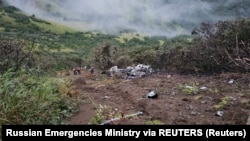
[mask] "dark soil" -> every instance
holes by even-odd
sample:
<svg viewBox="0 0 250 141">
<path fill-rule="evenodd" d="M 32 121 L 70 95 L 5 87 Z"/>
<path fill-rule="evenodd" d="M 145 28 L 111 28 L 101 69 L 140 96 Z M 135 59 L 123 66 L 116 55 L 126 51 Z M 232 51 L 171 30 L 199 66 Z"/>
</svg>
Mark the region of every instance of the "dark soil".
<svg viewBox="0 0 250 141">
<path fill-rule="evenodd" d="M 119 124 L 123 125 L 128 124 L 135 124 L 139 125 L 152 124 L 181 125 L 201 124 L 218 125 L 223 125 L 228 124 L 232 125 L 239 124 L 247 124 L 248 117 L 250 116 L 250 77 L 249 73 L 230 73 L 210 75 L 187 75 L 164 73 L 160 73 L 146 76 L 141 78 L 129 79 L 111 78 L 98 73 L 92 74 L 86 70 L 82 70 L 82 74 L 77 76 L 70 75 L 69 77 L 74 77 L 75 82 L 73 83 L 75 87 L 80 93 L 80 98 L 82 99 L 82 103 L 79 109 L 78 113 L 67 119 L 66 122 L 73 125 L 76 124 L 99 124 L 107 120 L 121 116 L 124 117 L 109 124 Z M 150 90 L 154 90 L 158 95 L 156 99 L 146 98 Z M 142 114 L 128 118 L 126 116 L 142 111 Z M 97 123 L 97 119 L 102 116 L 101 122 Z M 101 115 L 97 115 L 98 110 Z"/>
</svg>

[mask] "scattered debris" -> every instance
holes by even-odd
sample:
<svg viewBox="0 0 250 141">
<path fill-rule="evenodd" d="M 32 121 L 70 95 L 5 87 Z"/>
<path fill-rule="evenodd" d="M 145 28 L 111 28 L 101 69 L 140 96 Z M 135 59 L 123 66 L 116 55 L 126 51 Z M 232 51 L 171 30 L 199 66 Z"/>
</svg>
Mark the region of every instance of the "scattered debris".
<svg viewBox="0 0 250 141">
<path fill-rule="evenodd" d="M 102 97 L 105 99 L 109 99 L 111 97 L 107 96 Z"/>
<path fill-rule="evenodd" d="M 139 64 L 137 66 L 133 67 L 130 66 L 124 69 L 119 69 L 118 66 L 114 66 L 109 69 L 110 77 L 112 77 L 116 75 L 121 76 L 121 77 L 126 79 L 127 78 L 133 79 L 134 78 L 142 77 L 147 75 L 155 73 L 154 72 L 154 70 L 149 66 L 151 65 L 147 65 Z"/>
<path fill-rule="evenodd" d="M 198 114 L 199 113 L 195 111 L 191 111 L 190 115 L 193 115 L 194 116 Z"/>
<path fill-rule="evenodd" d="M 228 84 L 233 84 L 234 83 L 234 79 L 230 79 L 232 80 L 229 80 Z"/>
<path fill-rule="evenodd" d="M 210 89 L 204 86 L 199 88 L 201 89 L 199 90 L 208 90 Z"/>
<path fill-rule="evenodd" d="M 249 73 L 245 74 L 238 74 L 232 78 L 231 74 L 224 74 L 225 76 L 221 77 L 220 74 L 208 75 L 202 75 L 198 76 L 194 75 L 182 75 L 171 72 L 171 78 L 170 73 L 162 71 L 161 73 L 151 75 L 138 79 L 127 79 L 123 80 L 109 79 L 103 79 L 102 75 L 89 75 L 88 70 L 85 70 L 83 74 L 87 84 L 85 85 L 80 85 L 77 82 L 77 87 L 84 92 L 82 97 L 88 96 L 84 102 L 88 103 L 95 102 L 98 104 L 108 105 L 112 106 L 112 111 L 104 111 L 101 118 L 98 118 L 93 124 L 113 125 L 122 124 L 147 124 L 147 120 L 152 118 L 153 120 L 158 119 L 164 123 L 169 124 L 248 124 L 250 125 L 249 98 L 249 83 L 250 85 Z M 90 124 L 89 120 L 94 118 L 92 117 L 96 110 L 92 104 L 84 104 L 81 108 L 81 112 L 75 116 L 70 117 L 68 121 L 72 124 Z M 138 111 L 142 111 L 143 115 L 126 119 L 120 114 L 120 108 L 124 113 L 124 115 L 136 113 Z M 153 90 L 159 95 L 156 99 L 151 99 L 146 96 Z M 234 79 L 234 84 L 228 84 L 230 79 Z M 100 79 L 97 82 L 95 78 Z M 231 87 L 236 84 L 237 83 L 236 87 Z"/>
<path fill-rule="evenodd" d="M 201 101 L 201 104 L 206 104 L 208 102 L 206 101 Z"/>
<path fill-rule="evenodd" d="M 180 90 L 189 95 L 190 94 L 198 94 L 199 90 L 198 86 L 195 84 L 192 85 L 192 86 L 185 84 L 186 85 L 181 85 L 179 86 Z"/>
<path fill-rule="evenodd" d="M 134 113 L 135 114 L 126 115 L 122 117 L 118 117 L 108 120 L 107 120 L 100 124 L 101 125 L 108 125 L 115 121 L 119 121 L 119 120 L 133 117 L 138 116 L 143 114 L 143 112 L 139 112 L 141 111 Z"/>
<path fill-rule="evenodd" d="M 158 97 L 158 94 L 154 91 L 153 90 L 151 91 L 147 94 L 147 98 L 152 98 L 153 99 Z"/>
<path fill-rule="evenodd" d="M 215 115 L 222 117 L 224 113 L 223 111 L 217 111 L 217 114 Z"/>
<path fill-rule="evenodd" d="M 193 89 L 193 87 L 188 85 L 185 85 L 185 88 L 189 89 Z"/>
</svg>

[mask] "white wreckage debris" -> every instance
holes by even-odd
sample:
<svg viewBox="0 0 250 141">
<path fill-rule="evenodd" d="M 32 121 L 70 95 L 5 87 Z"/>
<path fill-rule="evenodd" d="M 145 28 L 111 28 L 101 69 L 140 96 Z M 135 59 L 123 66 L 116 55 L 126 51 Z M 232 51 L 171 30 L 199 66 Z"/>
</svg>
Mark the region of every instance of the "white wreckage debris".
<svg viewBox="0 0 250 141">
<path fill-rule="evenodd" d="M 109 120 L 107 120 L 101 123 L 100 125 L 110 125 L 112 122 L 117 121 L 124 119 L 126 119 L 138 116 L 143 114 L 143 112 L 139 111 L 133 114 L 125 115 L 124 115 L 120 117 L 113 118 Z"/>
<path fill-rule="evenodd" d="M 148 98 L 154 99 L 158 97 L 158 95 L 155 91 L 151 90 L 147 95 L 147 99 Z"/>
<path fill-rule="evenodd" d="M 125 79 L 130 78 L 130 79 L 133 78 L 137 78 L 152 74 L 155 72 L 151 66 L 149 65 L 138 64 L 138 65 L 134 67 L 130 66 L 124 69 L 120 69 L 116 66 L 114 66 L 109 69 L 110 77 L 119 76 Z"/>
</svg>

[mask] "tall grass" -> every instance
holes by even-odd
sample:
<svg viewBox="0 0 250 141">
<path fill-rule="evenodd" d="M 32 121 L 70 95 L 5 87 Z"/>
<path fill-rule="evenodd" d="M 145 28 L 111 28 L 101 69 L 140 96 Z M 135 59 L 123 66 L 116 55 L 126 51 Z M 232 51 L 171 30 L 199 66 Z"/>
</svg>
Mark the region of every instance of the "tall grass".
<svg viewBox="0 0 250 141">
<path fill-rule="evenodd" d="M 63 119 L 67 116 L 74 112 L 77 108 L 77 102 L 73 99 L 59 93 L 59 88 L 58 83 L 51 79 L 46 77 L 40 77 L 28 74 L 23 71 L 19 74 L 15 73 L 11 71 L 8 71 L 0 77 L 0 125 L 7 124 L 63 124 Z"/>
</svg>

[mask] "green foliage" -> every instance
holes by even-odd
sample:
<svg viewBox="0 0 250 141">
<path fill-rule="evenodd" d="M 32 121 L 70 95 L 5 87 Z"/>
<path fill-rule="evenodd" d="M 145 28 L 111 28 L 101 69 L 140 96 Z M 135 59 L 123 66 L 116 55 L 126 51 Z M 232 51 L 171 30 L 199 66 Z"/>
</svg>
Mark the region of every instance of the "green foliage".
<svg viewBox="0 0 250 141">
<path fill-rule="evenodd" d="M 225 71 L 248 71 L 250 66 L 249 57 L 249 35 L 247 31 L 249 30 L 249 19 L 243 19 L 235 21 L 222 21 L 214 24 L 208 23 L 203 23 L 199 29 L 195 30 L 196 36 L 181 35 L 170 39 L 161 36 L 149 37 L 143 35 L 135 34 L 135 31 L 121 31 L 121 35 L 117 36 L 99 33 L 89 32 L 76 32 L 65 27 L 61 26 L 36 18 L 35 15 L 29 16 L 22 14 L 19 10 L 14 7 L 5 7 L 1 15 L 4 19 L 0 21 L 0 28 L 4 31 L 0 33 L 0 37 L 6 37 L 19 38 L 31 43 L 35 41 L 36 52 L 41 55 L 34 55 L 39 61 L 34 61 L 38 68 L 46 72 L 53 70 L 67 69 L 76 66 L 95 66 L 103 70 L 107 69 L 113 65 L 125 66 L 138 63 L 148 64 L 155 68 L 170 71 L 182 73 L 209 73 Z M 109 52 L 103 53 L 101 47 L 104 43 L 109 43 L 110 47 Z M 64 50 L 70 50 L 68 52 Z"/>
<path fill-rule="evenodd" d="M 197 82 L 190 82 L 190 83 L 182 85 L 179 85 L 179 89 L 186 94 L 189 95 L 197 94 L 199 91 L 199 83 Z"/>
<path fill-rule="evenodd" d="M 193 33 L 197 33 L 199 38 L 197 42 L 199 44 L 196 46 L 201 46 L 200 54 L 204 54 L 205 59 L 208 59 L 203 63 L 211 62 L 210 65 L 218 68 L 222 71 L 250 71 L 250 60 L 249 56 L 250 52 L 250 45 L 249 47 L 250 40 L 250 36 L 249 32 L 247 32 L 250 28 L 250 20 L 246 18 L 247 19 L 239 19 L 235 21 L 221 21 L 215 24 L 207 23 L 203 23 L 202 27 Z"/>
<path fill-rule="evenodd" d="M 7 6 L 9 7 L 4 7 L 4 11 L 7 13 L 14 13 L 20 11 L 19 9 L 13 6 Z"/>
<path fill-rule="evenodd" d="M 162 125 L 165 124 L 161 121 L 156 119 L 154 121 L 153 119 L 151 120 L 146 121 L 146 125 Z"/>
<path fill-rule="evenodd" d="M 0 42 L 0 74 L 5 72 L 9 69 L 14 69 L 12 70 L 16 71 L 20 70 L 22 66 L 25 62 L 25 59 L 30 57 L 31 55 L 32 47 L 25 47 L 25 41 L 22 41 L 10 39 L 1 39 Z"/>
<path fill-rule="evenodd" d="M 226 97 L 222 98 L 222 99 L 218 104 L 214 106 L 216 110 L 222 110 L 226 107 L 224 106 L 227 106 L 230 99 L 229 97 Z"/>
<path fill-rule="evenodd" d="M 17 73 L 14 72 L 10 70 L 9 71 L 0 76 L 0 83 L 1 81 L 0 89 L 0 123 L 3 124 L 62 124 L 62 119 L 68 116 L 72 113 L 77 109 L 77 102 L 74 100 L 69 98 L 64 95 L 60 94 L 57 87 L 56 82 L 46 77 L 37 77 L 33 75 L 28 74 L 24 71 Z"/>
<path fill-rule="evenodd" d="M 157 50 L 152 49 L 148 49 L 146 50 L 145 50 L 140 53 L 136 54 L 136 56 L 134 58 L 135 62 L 137 62 L 143 64 L 152 64 L 152 67 L 156 67 L 159 66 L 158 61 L 158 54 Z"/>
<path fill-rule="evenodd" d="M 104 105 L 98 105 L 100 106 L 96 108 L 98 109 L 96 109 L 94 117 L 92 117 L 89 123 L 89 124 L 93 125 L 97 125 L 100 124 L 105 121 L 107 117 L 112 111 L 111 107 Z"/>
<path fill-rule="evenodd" d="M 95 52 L 93 54 L 93 62 L 95 65 L 95 67 L 103 71 L 104 71 L 110 68 L 111 66 L 112 68 L 113 63 L 111 59 L 111 46 L 107 43 L 104 44 L 100 46 L 101 47 L 96 48 Z"/>
<path fill-rule="evenodd" d="M 117 66 L 119 67 L 117 68 L 126 68 L 126 67 L 131 65 L 133 61 L 132 60 L 128 55 L 123 55 L 118 57 L 116 58 L 118 59 L 114 60 L 114 64 Z"/>
</svg>

